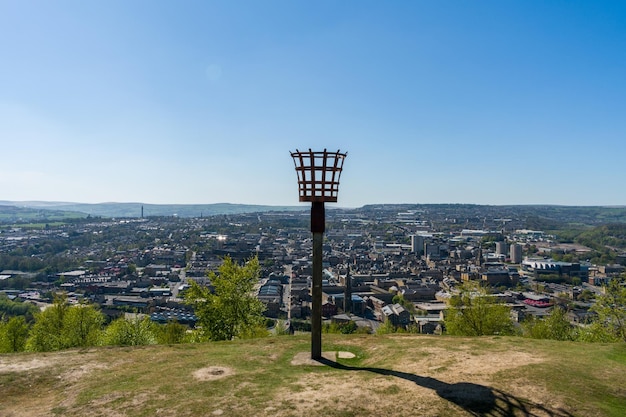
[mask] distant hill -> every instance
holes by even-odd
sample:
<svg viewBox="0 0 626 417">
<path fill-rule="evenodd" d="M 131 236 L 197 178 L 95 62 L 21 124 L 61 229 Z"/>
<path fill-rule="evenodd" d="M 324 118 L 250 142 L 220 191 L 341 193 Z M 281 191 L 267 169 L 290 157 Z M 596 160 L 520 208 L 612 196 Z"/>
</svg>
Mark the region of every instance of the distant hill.
<svg viewBox="0 0 626 417">
<path fill-rule="evenodd" d="M 74 211 L 57 209 L 18 207 L 9 202 L 0 202 L 0 223 L 50 223 L 58 221 L 64 221 L 70 219 L 83 218 L 87 216 L 87 214 Z"/>
<path fill-rule="evenodd" d="M 580 235 L 575 238 L 576 242 L 600 251 L 607 247 L 617 250 L 626 250 L 626 224 L 621 224 L 610 224 L 599 226 L 581 233 Z"/>
<path fill-rule="evenodd" d="M 467 204 L 375 204 L 352 209 L 376 218 L 376 212 L 415 211 L 422 213 L 427 218 L 436 222 L 453 218 L 481 223 L 485 220 L 508 218 L 516 219 L 526 227 L 541 230 L 557 230 L 564 227 L 579 226 L 589 227 L 607 224 L 626 223 L 626 207 L 533 205 L 502 205 L 498 206 Z M 113 202 L 92 204 L 68 202 L 24 201 L 0 201 L 4 207 L 0 212 L 0 222 L 30 221 L 40 219 L 57 219 L 61 220 L 73 217 L 95 216 L 113 218 L 139 218 L 143 207 L 144 217 L 163 216 L 194 217 L 276 211 L 301 211 L 308 210 L 310 206 L 306 204 L 294 206 L 276 206 L 221 203 L 213 204 L 147 204 L 138 202 L 122 203 Z M 328 209 L 343 210 L 330 205 Z"/>
<path fill-rule="evenodd" d="M 309 206 L 275 206 L 220 203 L 214 204 L 147 204 L 135 202 L 129 203 L 101 203 L 93 204 L 66 202 L 24 201 L 19 202 L 13 201 L 0 201 L 0 205 L 11 206 L 17 209 L 33 209 L 40 213 L 52 210 L 59 212 L 72 212 L 86 215 L 117 218 L 124 217 L 141 217 L 141 211 L 143 206 L 144 216 L 168 216 L 193 217 L 208 216 L 224 214 L 235 214 L 274 211 L 303 211 Z"/>
<path fill-rule="evenodd" d="M 378 204 L 362 206 L 361 210 L 369 213 L 388 210 L 407 211 L 415 211 L 426 214 L 429 219 L 438 219 L 455 218 L 460 220 L 464 218 L 471 219 L 484 219 L 489 220 L 507 218 L 522 220 L 525 227 L 540 230 L 556 230 L 563 227 L 580 226 L 593 226 L 607 224 L 626 223 L 626 206 L 572 206 L 550 205 L 487 205 L 465 204 Z"/>
</svg>

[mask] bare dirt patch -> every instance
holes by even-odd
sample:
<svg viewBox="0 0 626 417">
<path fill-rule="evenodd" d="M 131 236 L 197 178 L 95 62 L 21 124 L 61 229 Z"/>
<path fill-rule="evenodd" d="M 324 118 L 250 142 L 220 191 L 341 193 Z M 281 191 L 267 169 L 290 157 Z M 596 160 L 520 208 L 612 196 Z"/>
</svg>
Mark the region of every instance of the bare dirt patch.
<svg viewBox="0 0 626 417">
<path fill-rule="evenodd" d="M 0 357 L 0 373 L 21 372 L 59 365 L 64 366 L 70 363 L 92 363 L 98 359 L 92 352 L 77 354 L 77 351 L 70 351 L 57 352 L 28 355 L 20 355 Z"/>
<path fill-rule="evenodd" d="M 351 373 L 347 375 L 326 375 L 314 374 L 299 382 L 294 388 L 277 393 L 276 403 L 281 404 L 287 409 L 287 415 L 319 415 L 319 410 L 327 407 L 338 411 L 351 409 L 358 415 L 378 415 L 383 410 L 393 409 L 395 415 L 430 415 L 406 399 L 399 401 L 397 397 L 389 394 L 411 393 L 412 398 L 419 397 L 422 404 L 427 404 L 437 400 L 437 395 L 431 390 L 417 386 L 412 382 L 404 380 L 397 380 L 392 377 L 370 378 L 361 379 L 368 374 Z M 277 410 L 275 415 L 282 415 L 281 410 Z"/>
<path fill-rule="evenodd" d="M 70 369 L 58 377 L 66 382 L 72 383 L 76 382 L 85 376 L 90 374 L 95 371 L 100 370 L 107 369 L 108 365 L 101 363 L 91 362 Z"/>
<path fill-rule="evenodd" d="M 19 372 L 27 371 L 40 368 L 54 365 L 55 361 L 47 359 L 36 358 L 38 359 L 25 360 L 20 362 L 14 361 L 9 362 L 7 361 L 0 360 L 0 373 Z"/>
<path fill-rule="evenodd" d="M 423 352 L 428 354 L 421 357 L 415 357 L 410 360 L 397 363 L 397 368 L 405 371 L 422 375 L 430 375 L 453 380 L 466 380 L 472 377 L 488 377 L 499 372 L 531 364 L 539 364 L 545 360 L 540 357 L 526 352 L 512 351 L 493 352 L 485 353 L 469 349 L 467 346 L 459 346 L 459 349 L 455 351 L 447 349 L 427 347 L 422 348 Z"/>
<path fill-rule="evenodd" d="M 193 372 L 193 375 L 196 380 L 203 381 L 210 381 L 220 379 L 228 376 L 234 373 L 232 369 L 227 367 L 213 366 L 202 368 Z"/>
<path fill-rule="evenodd" d="M 519 386 L 511 387 L 516 396 L 508 395 L 509 387 L 504 390 L 493 388 L 499 379 L 496 374 L 531 364 L 540 364 L 545 358 L 525 352 L 508 350 L 483 352 L 469 345 L 459 345 L 455 350 L 433 347 L 419 347 L 420 353 L 392 361 L 390 366 L 367 366 L 367 359 L 362 366 L 340 365 L 336 361 L 341 352 L 324 352 L 324 361 L 311 361 L 309 352 L 301 352 L 293 358 L 291 365 L 329 366 L 345 370 L 343 374 L 320 374 L 314 371 L 302 378 L 293 389 L 277 392 L 275 397 L 276 403 L 283 406 L 277 410 L 276 415 L 286 414 L 307 415 L 325 409 L 340 413 L 342 409 L 364 415 L 376 415 L 381 409 L 392 410 L 395 415 L 445 415 L 463 413 L 500 416 L 503 409 L 511 411 L 510 416 L 521 415 L 530 411 L 532 416 L 542 416 L 562 408 L 562 404 L 544 388 L 535 386 L 530 389 Z M 545 410 L 541 404 L 550 405 Z"/>
<path fill-rule="evenodd" d="M 100 415 L 104 415 L 112 417 L 122 417 L 124 416 L 123 412 L 118 411 L 116 403 L 123 401 L 125 397 L 123 393 L 111 393 L 95 399 L 91 401 L 89 405 L 81 408 L 81 415 L 88 417 Z"/>
</svg>

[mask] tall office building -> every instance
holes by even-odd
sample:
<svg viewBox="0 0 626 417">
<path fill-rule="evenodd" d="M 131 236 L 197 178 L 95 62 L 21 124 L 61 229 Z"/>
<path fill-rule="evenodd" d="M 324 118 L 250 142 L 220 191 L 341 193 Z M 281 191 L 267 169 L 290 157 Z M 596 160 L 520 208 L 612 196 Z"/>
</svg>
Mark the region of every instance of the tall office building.
<svg viewBox="0 0 626 417">
<path fill-rule="evenodd" d="M 522 246 L 518 244 L 511 244 L 510 247 L 510 254 L 511 262 L 517 264 L 521 263 L 522 261 Z"/>
<path fill-rule="evenodd" d="M 502 255 L 506 256 L 507 254 L 507 247 L 506 242 L 502 241 L 499 241 L 495 243 L 496 251 L 496 255 Z"/>
<path fill-rule="evenodd" d="M 427 258 L 433 260 L 439 260 L 441 257 L 441 248 L 439 243 L 425 243 L 424 248 L 424 253 Z"/>
<path fill-rule="evenodd" d="M 411 252 L 417 254 L 415 255 L 421 256 L 424 252 L 424 237 L 419 235 L 411 235 Z"/>
</svg>

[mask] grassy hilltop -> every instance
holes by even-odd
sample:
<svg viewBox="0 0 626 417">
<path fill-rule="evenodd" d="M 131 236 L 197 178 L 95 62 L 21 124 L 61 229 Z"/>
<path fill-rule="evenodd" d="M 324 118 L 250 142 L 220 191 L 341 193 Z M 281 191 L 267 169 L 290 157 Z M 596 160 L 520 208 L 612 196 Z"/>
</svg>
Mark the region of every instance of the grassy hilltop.
<svg viewBox="0 0 626 417">
<path fill-rule="evenodd" d="M 589 344 L 503 337 L 465 338 L 406 335 L 324 335 L 324 351 L 352 352 L 356 357 L 328 361 L 321 366 L 308 363 L 309 336 L 301 335 L 238 341 L 164 346 L 160 345 L 131 348 L 95 348 L 51 353 L 0 355 L 0 415 L 6 417 L 29 416 L 290 416 L 306 415 L 343 416 L 385 415 L 408 416 L 624 416 L 626 411 L 626 346 L 622 344 Z"/>
</svg>

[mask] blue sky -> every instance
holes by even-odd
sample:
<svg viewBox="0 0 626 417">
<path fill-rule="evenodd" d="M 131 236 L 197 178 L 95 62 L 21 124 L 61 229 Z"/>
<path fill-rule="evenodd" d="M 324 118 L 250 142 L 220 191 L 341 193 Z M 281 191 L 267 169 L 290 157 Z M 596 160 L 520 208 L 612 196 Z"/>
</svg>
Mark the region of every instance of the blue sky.
<svg viewBox="0 0 626 417">
<path fill-rule="evenodd" d="M 296 176 L 289 151 L 310 148 L 348 151 L 339 193 L 339 206 L 353 207 L 374 203 L 456 203 L 505 204 L 626 205 L 626 2 L 588 1 L 180 1 L 56 1 L 0 0 L 0 200 L 42 200 L 91 202 L 298 204 Z"/>
</svg>

